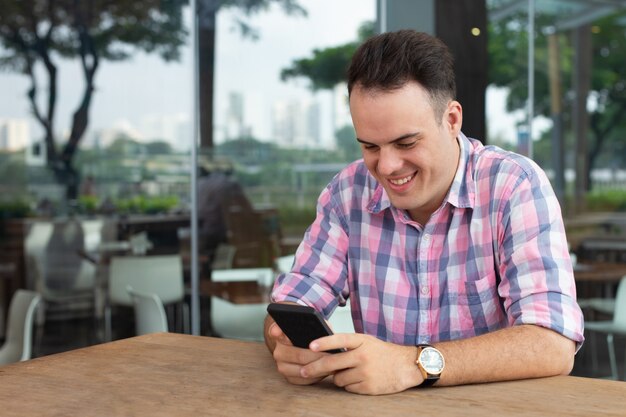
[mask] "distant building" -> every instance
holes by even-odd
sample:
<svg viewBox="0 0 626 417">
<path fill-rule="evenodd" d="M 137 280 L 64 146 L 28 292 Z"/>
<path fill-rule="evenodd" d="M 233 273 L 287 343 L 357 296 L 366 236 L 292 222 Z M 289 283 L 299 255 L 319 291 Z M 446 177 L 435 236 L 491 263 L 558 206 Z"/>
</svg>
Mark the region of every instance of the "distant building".
<svg viewBox="0 0 626 417">
<path fill-rule="evenodd" d="M 188 150 L 191 145 L 192 126 L 189 115 L 184 113 L 177 113 L 175 114 L 148 115 L 142 118 L 141 123 L 140 132 L 142 137 L 141 142 L 163 141 L 168 142 L 175 150 Z"/>
<path fill-rule="evenodd" d="M 250 136 L 250 129 L 245 125 L 244 108 L 245 101 L 243 94 L 239 92 L 230 92 L 228 96 L 228 103 L 226 111 L 226 118 L 224 126 L 225 128 L 225 140 L 232 140 Z"/>
<path fill-rule="evenodd" d="M 321 146 L 320 123 L 320 106 L 315 100 L 301 100 L 291 99 L 289 100 L 280 100 L 275 102 L 272 108 L 272 115 L 273 137 L 275 141 L 279 146 L 295 148 L 317 148 Z"/>
<path fill-rule="evenodd" d="M 28 122 L 26 119 L 21 119 L 14 118 L 10 119 L 0 119 L 0 150 L 13 152 L 25 149 L 30 144 L 30 130 Z"/>
<path fill-rule="evenodd" d="M 140 142 L 144 140 L 144 135 L 127 121 L 121 121 L 111 128 L 101 129 L 94 132 L 91 139 L 91 147 L 104 148 L 108 147 L 115 142 L 115 140 L 122 137 L 134 140 Z M 85 147 L 89 147 L 87 142 Z"/>
</svg>

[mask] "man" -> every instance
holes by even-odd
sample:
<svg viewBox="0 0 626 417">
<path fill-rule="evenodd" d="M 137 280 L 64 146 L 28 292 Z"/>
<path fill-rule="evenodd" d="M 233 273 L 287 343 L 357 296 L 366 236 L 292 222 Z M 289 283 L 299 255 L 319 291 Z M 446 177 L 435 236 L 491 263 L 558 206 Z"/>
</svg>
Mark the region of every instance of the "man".
<svg viewBox="0 0 626 417">
<path fill-rule="evenodd" d="M 575 299 L 575 286 L 559 204 L 544 173 L 529 159 L 467 138 L 461 133 L 462 107 L 456 100 L 451 54 L 442 42 L 425 34 L 406 30 L 372 37 L 357 50 L 347 73 L 352 118 L 364 160 L 354 162 L 337 175 L 319 197 L 317 216 L 300 245 L 292 271 L 277 278 L 272 296 L 274 301 L 311 305 L 327 317 L 349 298 L 356 334 L 339 334 L 315 340 L 308 349 L 294 348 L 272 319 L 266 318 L 266 342 L 273 354 L 279 372 L 294 384 L 312 384 L 332 374 L 334 384 L 352 392 L 368 394 L 395 393 L 415 386 L 441 386 L 569 374 L 575 353 L 583 341 L 583 318 Z M 323 351 L 344 347 L 348 351 L 331 355 Z"/>
<path fill-rule="evenodd" d="M 228 227 L 225 215 L 232 207 L 236 207 L 240 210 L 246 212 L 252 211 L 253 209 L 241 186 L 232 176 L 232 167 L 218 169 L 217 165 L 201 160 L 200 176 L 198 183 L 198 215 L 201 223 L 199 231 L 200 245 L 200 251 L 209 258 L 204 266 L 203 276 L 210 276 L 210 266 L 213 262 L 216 250 L 219 245 L 228 241 Z"/>
</svg>

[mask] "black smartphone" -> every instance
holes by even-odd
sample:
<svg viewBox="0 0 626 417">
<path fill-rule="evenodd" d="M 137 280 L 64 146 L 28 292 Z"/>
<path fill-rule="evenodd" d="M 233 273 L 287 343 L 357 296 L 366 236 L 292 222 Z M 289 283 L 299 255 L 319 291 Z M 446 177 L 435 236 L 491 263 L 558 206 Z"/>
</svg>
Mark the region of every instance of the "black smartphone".
<svg viewBox="0 0 626 417">
<path fill-rule="evenodd" d="M 270 303 L 266 310 L 291 341 L 294 346 L 307 349 L 312 341 L 322 337 L 332 335 L 333 333 L 320 313 L 312 307 L 290 304 Z M 334 349 L 326 352 L 335 353 L 345 352 L 345 349 Z"/>
</svg>

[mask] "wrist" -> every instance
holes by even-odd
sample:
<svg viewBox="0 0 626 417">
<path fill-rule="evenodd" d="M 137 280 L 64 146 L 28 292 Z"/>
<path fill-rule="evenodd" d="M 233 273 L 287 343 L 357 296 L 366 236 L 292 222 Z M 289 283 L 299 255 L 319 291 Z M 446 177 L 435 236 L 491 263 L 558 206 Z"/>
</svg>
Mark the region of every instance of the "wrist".
<svg viewBox="0 0 626 417">
<path fill-rule="evenodd" d="M 422 382 L 417 386 L 426 387 L 431 386 L 438 381 L 445 368 L 445 361 L 442 353 L 436 348 L 430 345 L 425 344 L 421 344 L 416 346 L 417 351 L 415 359 L 415 365 L 419 374 L 422 376 Z"/>
</svg>

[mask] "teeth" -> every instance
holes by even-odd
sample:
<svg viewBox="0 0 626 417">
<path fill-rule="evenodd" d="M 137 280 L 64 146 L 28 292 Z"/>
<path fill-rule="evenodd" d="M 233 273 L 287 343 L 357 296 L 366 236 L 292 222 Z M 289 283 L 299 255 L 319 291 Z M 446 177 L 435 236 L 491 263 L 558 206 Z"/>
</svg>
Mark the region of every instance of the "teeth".
<svg viewBox="0 0 626 417">
<path fill-rule="evenodd" d="M 412 179 L 412 175 L 398 180 L 390 180 L 391 183 L 395 185 L 402 185 L 408 182 Z"/>
</svg>

